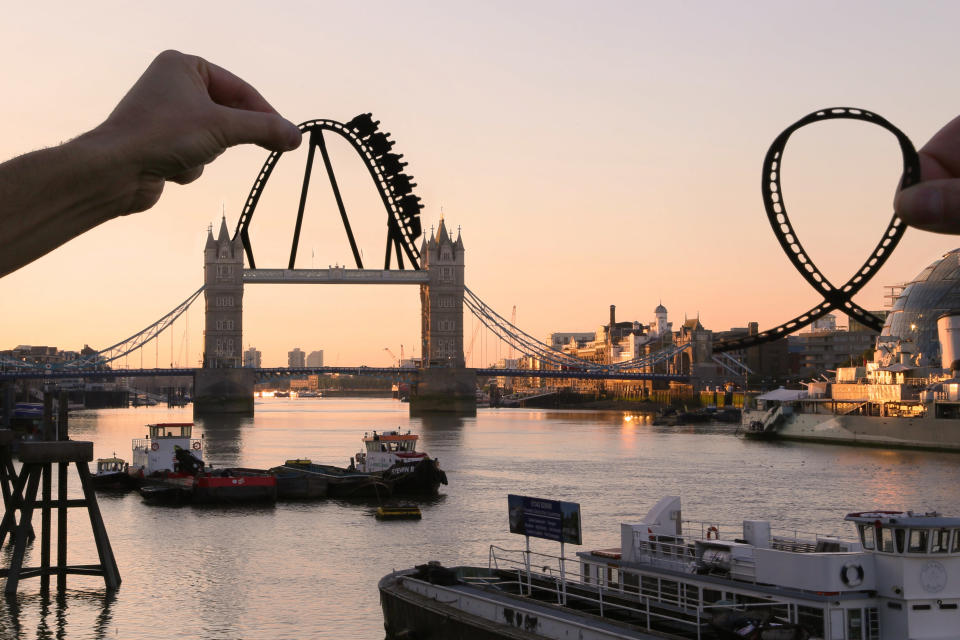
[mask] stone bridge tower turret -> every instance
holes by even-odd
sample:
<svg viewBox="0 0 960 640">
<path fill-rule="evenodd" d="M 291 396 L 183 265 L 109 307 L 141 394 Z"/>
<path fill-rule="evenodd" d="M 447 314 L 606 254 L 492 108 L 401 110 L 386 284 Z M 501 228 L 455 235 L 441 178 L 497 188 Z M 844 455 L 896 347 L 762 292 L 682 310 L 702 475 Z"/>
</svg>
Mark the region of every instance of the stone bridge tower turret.
<svg viewBox="0 0 960 640">
<path fill-rule="evenodd" d="M 442 218 L 436 235 L 425 241 L 422 247 L 422 267 L 429 275 L 429 283 L 421 285 L 422 321 L 422 367 L 464 367 L 463 340 L 464 256 L 464 247 L 460 234 L 455 242 L 446 229 L 445 223 Z"/>
<path fill-rule="evenodd" d="M 217 240 L 210 229 L 204 250 L 205 318 L 203 368 L 238 368 L 242 366 L 242 312 L 244 251 L 240 240 L 232 241 L 223 217 Z"/>
<path fill-rule="evenodd" d="M 429 275 L 429 281 L 421 286 L 422 320 L 422 366 L 417 384 L 411 391 L 410 404 L 411 415 L 438 412 L 476 414 L 476 377 L 473 371 L 466 369 L 463 348 L 464 247 L 460 234 L 454 242 L 442 219 L 435 235 L 424 241 L 421 249 L 422 267 Z"/>
<path fill-rule="evenodd" d="M 242 368 L 242 314 L 244 251 L 240 240 L 231 241 L 224 217 L 216 240 L 210 230 L 204 250 L 205 320 L 203 366 L 194 375 L 194 413 L 253 413 L 254 370 Z"/>
</svg>

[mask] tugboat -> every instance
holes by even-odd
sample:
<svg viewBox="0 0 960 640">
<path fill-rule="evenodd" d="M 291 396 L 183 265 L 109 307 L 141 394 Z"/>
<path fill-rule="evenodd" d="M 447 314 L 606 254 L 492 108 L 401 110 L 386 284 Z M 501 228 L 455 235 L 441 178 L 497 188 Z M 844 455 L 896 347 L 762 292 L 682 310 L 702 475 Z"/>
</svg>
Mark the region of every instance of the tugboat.
<svg viewBox="0 0 960 640">
<path fill-rule="evenodd" d="M 960 517 L 897 511 L 855 512 L 844 517 L 855 526 L 856 539 L 774 530 L 769 521 L 743 520 L 743 528 L 682 521 L 680 497 L 668 496 L 660 500 L 640 522 L 622 523 L 616 533 L 619 545 L 576 553 L 575 559 L 490 546 L 487 566 L 444 567 L 434 562 L 384 576 L 379 583 L 387 639 L 429 637 L 438 628 L 449 638 L 530 639 L 589 638 L 593 640 L 718 639 L 781 640 L 941 640 L 958 637 L 960 594 Z"/>
<path fill-rule="evenodd" d="M 419 436 L 408 431 L 404 434 L 397 430 L 365 433 L 362 441 L 364 450 L 357 453 L 350 466 L 361 472 L 380 474 L 391 487 L 394 494 L 436 494 L 441 484 L 447 485 L 446 473 L 440 468 L 437 458 L 431 459 L 426 453 L 416 451 L 416 446 Z"/>
<path fill-rule="evenodd" d="M 91 478 L 94 489 L 108 491 L 129 491 L 137 488 L 140 483 L 137 478 L 129 473 L 129 464 L 115 455 L 110 458 L 98 458 L 96 472 Z"/>
<path fill-rule="evenodd" d="M 133 440 L 133 464 L 130 473 L 146 485 L 140 488 L 141 496 L 149 503 L 161 504 L 204 503 L 230 503 L 260 501 L 275 502 L 277 495 L 277 479 L 267 471 L 236 468 L 213 471 L 207 468 L 202 459 L 203 439 L 192 438 L 193 423 L 159 423 L 148 425 L 147 438 Z"/>
</svg>

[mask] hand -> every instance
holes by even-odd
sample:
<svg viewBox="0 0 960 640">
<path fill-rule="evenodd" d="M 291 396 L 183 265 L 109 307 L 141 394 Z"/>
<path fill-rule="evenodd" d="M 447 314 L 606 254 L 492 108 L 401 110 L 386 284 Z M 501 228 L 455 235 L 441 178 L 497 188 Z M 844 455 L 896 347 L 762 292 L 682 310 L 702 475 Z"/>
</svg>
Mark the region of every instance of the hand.
<svg viewBox="0 0 960 640">
<path fill-rule="evenodd" d="M 135 172 L 136 185 L 129 202 L 122 204 L 122 215 L 146 210 L 157 202 L 167 180 L 183 184 L 196 180 L 202 173 L 204 167 L 231 146 L 243 143 L 254 143 L 272 151 L 289 151 L 299 146 L 302 137 L 296 126 L 280 116 L 254 88 L 228 71 L 201 58 L 170 50 L 159 54 L 102 125 L 80 138 L 93 143 L 116 158 L 122 166 Z"/>
<path fill-rule="evenodd" d="M 894 202 L 894 210 L 907 224 L 932 232 L 950 234 L 960 234 L 960 116 L 939 130 L 919 152 L 922 182 L 898 193 Z"/>
</svg>

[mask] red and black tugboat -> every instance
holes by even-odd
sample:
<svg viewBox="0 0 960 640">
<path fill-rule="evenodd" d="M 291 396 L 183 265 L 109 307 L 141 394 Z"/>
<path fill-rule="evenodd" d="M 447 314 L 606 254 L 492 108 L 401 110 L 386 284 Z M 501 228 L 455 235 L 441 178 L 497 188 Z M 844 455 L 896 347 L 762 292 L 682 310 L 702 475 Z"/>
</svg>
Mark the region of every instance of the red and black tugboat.
<svg viewBox="0 0 960 640">
<path fill-rule="evenodd" d="M 419 436 L 410 432 L 402 433 L 398 430 L 366 433 L 362 439 L 364 450 L 357 453 L 351 465 L 355 465 L 357 471 L 381 475 L 384 481 L 389 484 L 394 494 L 416 495 L 414 494 L 432 495 L 437 493 L 441 484 L 447 485 L 447 477 L 436 458 L 430 458 L 426 453 L 415 450 Z"/>
</svg>

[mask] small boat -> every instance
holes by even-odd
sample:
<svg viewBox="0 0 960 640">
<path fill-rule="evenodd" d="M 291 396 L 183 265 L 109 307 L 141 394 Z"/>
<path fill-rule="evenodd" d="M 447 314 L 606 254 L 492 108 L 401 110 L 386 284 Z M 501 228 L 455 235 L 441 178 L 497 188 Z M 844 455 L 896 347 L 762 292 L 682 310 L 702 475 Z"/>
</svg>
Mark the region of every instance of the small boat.
<svg viewBox="0 0 960 640">
<path fill-rule="evenodd" d="M 493 640 L 583 638 L 594 640 L 656 639 L 719 640 L 940 640 L 957 637 L 960 596 L 960 517 L 905 511 L 871 511 L 848 513 L 844 519 L 852 524 L 856 537 L 800 533 L 792 527 L 778 531 L 766 520 L 744 520 L 741 525 L 683 521 L 680 497 L 666 495 L 641 519 L 623 523 L 611 532 L 619 544 L 577 552 L 575 558 L 490 546 L 486 566 L 443 567 L 437 561 L 383 576 L 379 588 L 387 639 L 434 637 L 439 628 L 445 637 Z"/>
<path fill-rule="evenodd" d="M 394 494 L 436 494 L 441 484 L 447 485 L 447 477 L 436 458 L 430 458 L 426 453 L 415 450 L 419 436 L 410 432 L 402 433 L 398 430 L 365 433 L 362 441 L 364 449 L 357 453 L 351 464 L 357 471 L 381 474 L 385 482 L 389 483 Z"/>
<path fill-rule="evenodd" d="M 416 505 L 408 505 L 386 506 L 381 506 L 377 508 L 375 516 L 379 520 L 396 519 L 422 519 L 422 514 L 420 508 Z"/>
<path fill-rule="evenodd" d="M 106 491 L 129 491 L 137 488 L 140 483 L 138 479 L 129 473 L 129 466 L 127 462 L 114 455 L 110 458 L 97 458 L 97 468 L 91 479 L 94 489 Z"/>
</svg>

